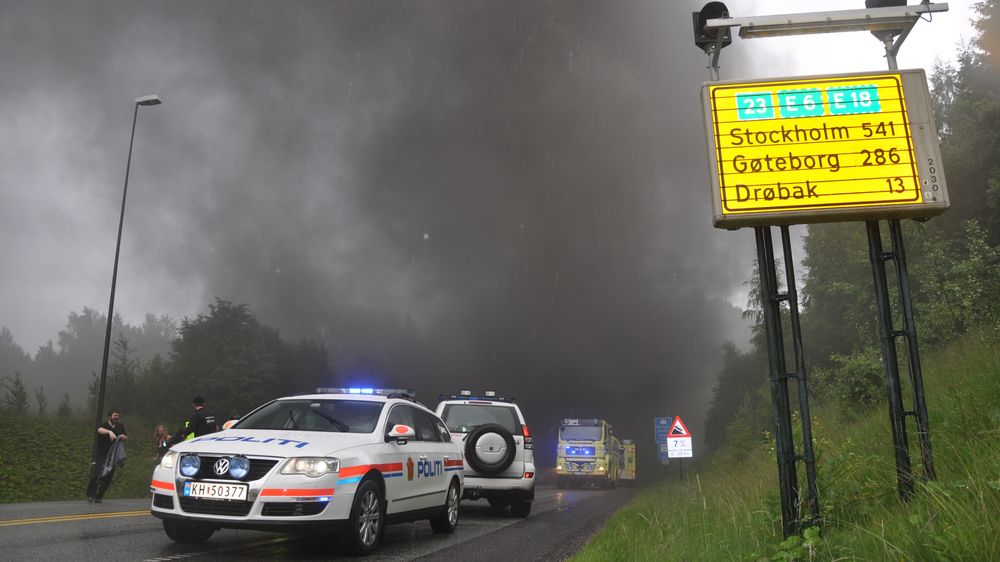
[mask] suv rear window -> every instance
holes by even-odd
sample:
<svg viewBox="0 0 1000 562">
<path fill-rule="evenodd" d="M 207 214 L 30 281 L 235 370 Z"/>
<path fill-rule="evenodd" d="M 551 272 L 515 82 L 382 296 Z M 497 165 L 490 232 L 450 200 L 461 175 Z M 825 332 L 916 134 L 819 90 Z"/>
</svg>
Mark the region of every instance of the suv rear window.
<svg viewBox="0 0 1000 562">
<path fill-rule="evenodd" d="M 479 404 L 448 404 L 443 409 L 442 418 L 452 432 L 463 433 L 469 433 L 477 426 L 492 423 L 498 424 L 515 435 L 522 435 L 521 427 L 514 407 Z"/>
</svg>

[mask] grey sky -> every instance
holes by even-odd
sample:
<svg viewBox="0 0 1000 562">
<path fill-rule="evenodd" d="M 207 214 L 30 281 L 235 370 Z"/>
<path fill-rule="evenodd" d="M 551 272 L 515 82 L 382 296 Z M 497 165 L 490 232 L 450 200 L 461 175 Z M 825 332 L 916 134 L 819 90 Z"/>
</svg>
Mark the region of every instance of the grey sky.
<svg viewBox="0 0 1000 562">
<path fill-rule="evenodd" d="M 523 396 L 542 381 L 550 392 L 573 387 L 583 409 L 608 392 L 673 394 L 665 405 L 645 404 L 642 415 L 706 401 L 722 341 L 747 339 L 737 309 L 753 256 L 752 234 L 713 230 L 698 95 L 706 60 L 691 42 L 690 12 L 702 2 L 643 1 L 503 2 L 28 1 L 0 0 L 0 253 L 6 262 L 0 280 L 0 321 L 31 354 L 61 329 L 70 310 L 106 309 L 133 97 L 156 92 L 165 105 L 140 110 L 133 157 L 116 310 L 135 324 L 148 312 L 179 317 L 200 313 L 216 297 L 245 303 L 288 338 L 309 337 L 326 341 L 341 372 L 371 359 L 393 372 L 439 373 L 433 392 L 451 390 L 470 375 Z M 821 61 L 771 40 L 735 42 L 723 55 L 723 79 L 787 74 L 884 68 L 876 40 L 868 37 Z M 968 6 L 953 3 L 953 11 L 930 24 L 921 22 L 908 42 L 927 45 L 926 27 L 956 38 L 967 32 Z M 951 58 L 955 39 L 901 53 L 900 66 L 930 66 L 933 52 Z M 729 3 L 733 15 L 803 11 L 799 2 Z M 809 9 L 853 7 L 834 2 Z"/>
</svg>

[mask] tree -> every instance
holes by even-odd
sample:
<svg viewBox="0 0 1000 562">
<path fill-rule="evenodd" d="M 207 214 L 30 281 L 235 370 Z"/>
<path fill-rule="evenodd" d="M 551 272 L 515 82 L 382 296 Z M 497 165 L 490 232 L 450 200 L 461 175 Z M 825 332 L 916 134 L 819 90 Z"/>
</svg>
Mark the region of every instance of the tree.
<svg viewBox="0 0 1000 562">
<path fill-rule="evenodd" d="M 36 390 L 35 395 L 37 406 L 37 414 L 41 417 L 45 417 L 47 414 L 48 400 L 46 396 L 44 391 L 44 387 L 39 386 Z"/>
<path fill-rule="evenodd" d="M 60 418 L 66 418 L 72 415 L 72 406 L 69 393 L 64 393 L 63 398 L 57 407 L 56 416 Z"/>
<path fill-rule="evenodd" d="M 172 343 L 171 362 L 175 391 L 170 411 L 181 416 L 190 408 L 190 398 L 196 394 L 205 396 L 215 411 L 224 412 L 232 411 L 244 412 L 278 395 L 284 373 L 279 371 L 279 363 L 284 353 L 284 346 L 275 329 L 260 324 L 246 304 L 237 305 L 218 298 L 215 304 L 209 305 L 209 314 L 201 314 L 196 318 L 182 320 L 178 338 Z"/>
<path fill-rule="evenodd" d="M 805 257 L 802 261 L 805 271 L 802 292 L 802 322 L 803 340 L 807 346 L 808 358 L 813 365 L 828 366 L 833 355 L 845 355 L 871 344 L 877 333 L 874 295 L 865 226 L 858 222 L 843 223 L 810 225 L 804 241 Z"/>
<path fill-rule="evenodd" d="M 765 356 L 759 347 L 747 353 L 742 352 L 731 342 L 726 342 L 723 346 L 723 367 L 719 375 L 705 423 L 706 444 L 711 449 L 716 449 L 726 443 L 729 429 L 743 406 L 749 408 L 760 401 L 761 394 L 760 389 L 768 384 L 768 369 Z"/>
<path fill-rule="evenodd" d="M 20 371 L 14 373 L 13 377 L 4 377 L 0 382 L 4 390 L 3 405 L 6 410 L 19 415 L 27 413 L 29 405 L 28 402 L 28 393 L 22 380 Z"/>
<path fill-rule="evenodd" d="M 177 394 L 177 386 L 172 379 L 170 362 L 164 360 L 160 355 L 156 354 L 149 360 L 142 364 L 137 382 L 137 390 L 136 403 L 133 407 L 154 417 L 170 425 L 181 420 L 180 404 L 173 404 L 177 409 L 177 411 L 172 410 L 169 404 L 170 400 L 164 397 L 171 397 Z"/>
<path fill-rule="evenodd" d="M 941 143 L 941 149 L 952 208 L 938 220 L 952 237 L 960 235 L 965 221 L 975 218 L 985 229 L 991 244 L 1000 243 L 1000 158 L 1000 129 L 989 125 L 1000 122 L 1000 74 L 993 58 L 998 39 L 997 22 L 993 16 L 996 12 L 996 0 L 989 0 L 976 6 L 981 17 L 977 23 L 979 35 L 971 44 L 959 50 L 956 67 L 937 66 L 932 74 L 933 98 Z"/>
<path fill-rule="evenodd" d="M 13 336 L 9 329 L 5 327 L 0 327 L 0 373 L 12 373 L 16 371 L 27 372 L 31 364 L 31 357 L 18 345 L 14 341 Z"/>
<path fill-rule="evenodd" d="M 111 360 L 110 371 L 108 379 L 107 398 L 107 404 L 130 411 L 135 411 L 136 387 L 137 374 L 139 367 L 138 360 L 131 357 L 135 352 L 130 346 L 128 341 L 123 334 L 119 333 L 117 338 L 114 342 L 114 349 Z"/>
</svg>

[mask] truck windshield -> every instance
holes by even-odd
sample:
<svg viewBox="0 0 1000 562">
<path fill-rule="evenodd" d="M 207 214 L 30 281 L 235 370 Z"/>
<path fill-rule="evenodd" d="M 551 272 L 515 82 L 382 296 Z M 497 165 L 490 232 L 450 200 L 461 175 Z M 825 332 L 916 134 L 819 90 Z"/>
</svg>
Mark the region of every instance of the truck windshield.
<svg viewBox="0 0 1000 562">
<path fill-rule="evenodd" d="M 349 433 L 370 433 L 374 431 L 383 407 L 383 402 L 344 400 L 325 400 L 293 399 L 291 400 L 277 400 L 266 405 L 242 419 L 234 428 L 239 429 L 259 429 L 317 431 Z"/>
<path fill-rule="evenodd" d="M 561 440 L 576 440 L 597 441 L 602 439 L 602 428 L 599 426 L 563 426 L 560 431 Z"/>
</svg>

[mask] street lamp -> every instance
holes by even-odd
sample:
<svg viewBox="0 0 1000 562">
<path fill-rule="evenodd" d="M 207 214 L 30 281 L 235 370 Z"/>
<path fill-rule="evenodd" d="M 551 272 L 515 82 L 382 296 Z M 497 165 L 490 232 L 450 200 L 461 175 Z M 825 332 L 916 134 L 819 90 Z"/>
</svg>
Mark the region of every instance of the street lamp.
<svg viewBox="0 0 1000 562">
<path fill-rule="evenodd" d="M 136 123 L 139 106 L 153 106 L 161 104 L 162 100 L 156 95 L 147 95 L 135 98 L 134 112 L 125 175 L 124 185 L 114 262 L 112 278 L 101 372 L 98 395 L 96 418 L 96 428 L 102 425 L 110 343 L 112 327 L 117 275 L 127 193 L 129 175 Z M 97 455 L 100 434 L 95 432 L 92 454 L 92 479 L 99 469 Z"/>
</svg>

